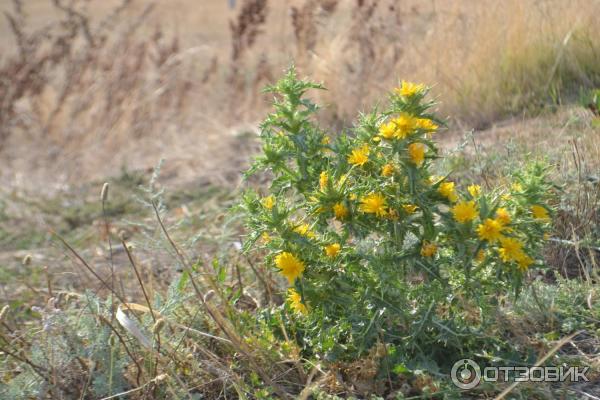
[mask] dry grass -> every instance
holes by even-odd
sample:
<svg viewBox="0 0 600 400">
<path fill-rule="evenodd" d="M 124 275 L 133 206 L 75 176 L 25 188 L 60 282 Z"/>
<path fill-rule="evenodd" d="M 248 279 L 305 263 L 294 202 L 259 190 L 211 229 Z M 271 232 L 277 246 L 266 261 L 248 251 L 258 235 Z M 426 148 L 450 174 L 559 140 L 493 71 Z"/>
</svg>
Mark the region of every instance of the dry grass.
<svg viewBox="0 0 600 400">
<path fill-rule="evenodd" d="M 4 57 L 1 82 L 14 94 L 5 96 L 0 129 L 4 135 L 1 159 L 10 167 L 2 171 L 2 180 L 12 186 L 38 186 L 43 182 L 69 183 L 115 174 L 123 166 L 136 169 L 153 165 L 163 156 L 174 175 L 184 180 L 198 174 L 229 179 L 245 160 L 235 156 L 245 144 L 236 140 L 235 133 L 253 128 L 268 104 L 258 92 L 294 59 L 301 72 L 328 83 L 329 90 L 319 99 L 328 105 L 324 118 L 343 128 L 357 109 L 366 109 L 384 92 L 395 85 L 399 77 L 433 84 L 442 114 L 451 115 L 459 128 L 484 127 L 504 116 L 539 110 L 542 105 L 570 100 L 579 87 L 600 84 L 598 30 L 593 18 L 600 13 L 600 3 L 581 0 L 567 3 L 558 0 L 493 2 L 439 1 L 327 0 L 239 1 L 235 10 L 229 10 L 225 1 L 158 3 L 152 12 L 144 14 L 145 4 L 138 1 L 125 2 L 119 18 L 110 17 L 120 2 L 75 2 L 72 11 L 53 5 L 52 0 L 39 0 L 23 3 L 26 20 L 5 1 L 1 7 L 13 15 L 13 23 L 0 23 L 3 49 L 17 49 L 11 30 L 21 36 L 20 55 Z M 37 34 L 51 32 L 53 39 L 34 39 Z M 24 38 L 37 43 L 23 48 Z M 238 166 L 227 167 L 233 157 Z M 63 38 L 69 46 L 61 48 Z"/>
</svg>

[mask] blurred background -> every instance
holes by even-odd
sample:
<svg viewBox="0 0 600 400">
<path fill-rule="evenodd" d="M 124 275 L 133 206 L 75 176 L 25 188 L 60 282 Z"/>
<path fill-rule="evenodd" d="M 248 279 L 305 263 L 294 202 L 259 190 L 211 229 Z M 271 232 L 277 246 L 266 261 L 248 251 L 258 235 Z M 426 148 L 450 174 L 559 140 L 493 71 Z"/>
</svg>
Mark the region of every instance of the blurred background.
<svg viewBox="0 0 600 400">
<path fill-rule="evenodd" d="M 473 130 L 484 145 L 521 139 L 528 145 L 558 148 L 564 134 L 549 135 L 547 127 L 568 121 L 574 115 L 590 122 L 595 117 L 589 92 L 600 85 L 600 1 L 588 0 L 483 0 L 477 1 L 455 0 L 165 0 L 152 3 L 140 0 L 0 0 L 3 17 L 0 21 L 0 180 L 4 188 L 54 192 L 79 184 L 130 171 L 146 170 L 165 158 L 163 174 L 177 183 L 199 178 L 225 183 L 236 181 L 249 156 L 255 151 L 255 131 L 269 108 L 269 100 L 260 90 L 279 77 L 293 61 L 302 75 L 324 83 L 328 91 L 314 94 L 325 107 L 321 122 L 339 132 L 351 125 L 357 111 L 367 110 L 402 78 L 431 85 L 440 115 L 447 118 L 449 128 L 439 139 L 451 147 L 463 133 Z"/>
</svg>

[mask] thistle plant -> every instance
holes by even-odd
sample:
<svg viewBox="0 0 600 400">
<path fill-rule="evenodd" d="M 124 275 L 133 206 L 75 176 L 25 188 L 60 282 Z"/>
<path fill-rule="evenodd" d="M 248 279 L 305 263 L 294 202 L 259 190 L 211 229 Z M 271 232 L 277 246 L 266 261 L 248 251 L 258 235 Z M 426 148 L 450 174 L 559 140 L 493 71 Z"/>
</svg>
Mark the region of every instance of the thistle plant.
<svg viewBox="0 0 600 400">
<path fill-rule="evenodd" d="M 406 354 L 433 343 L 459 343 L 460 329 L 467 329 L 465 320 L 471 318 L 469 325 L 483 326 L 486 307 L 494 307 L 499 296 L 518 293 L 529 270 L 543 266 L 539 253 L 553 213 L 547 202 L 553 185 L 546 179 L 547 167 L 538 163 L 513 176 L 505 187 L 483 188 L 475 184 L 460 185 L 448 176 L 432 175 L 433 163 L 440 156 L 434 140 L 444 123 L 430 112 L 434 103 L 427 99 L 428 87 L 404 81 L 390 93 L 386 106 L 360 116 L 351 130 L 337 134 L 321 129 L 313 118 L 320 108 L 304 96 L 309 89 L 324 89 L 321 85 L 298 79 L 292 67 L 282 80 L 265 90 L 274 94 L 274 109 L 261 126 L 262 152 L 247 173 L 268 172 L 273 178 L 265 194 L 249 190 L 243 198 L 248 234 L 245 250 L 255 249 L 265 254 L 264 262 L 282 275 L 287 286 L 287 308 L 293 316 L 298 335 L 308 351 L 322 352 L 332 359 L 366 351 L 378 342 L 404 348 Z"/>
</svg>

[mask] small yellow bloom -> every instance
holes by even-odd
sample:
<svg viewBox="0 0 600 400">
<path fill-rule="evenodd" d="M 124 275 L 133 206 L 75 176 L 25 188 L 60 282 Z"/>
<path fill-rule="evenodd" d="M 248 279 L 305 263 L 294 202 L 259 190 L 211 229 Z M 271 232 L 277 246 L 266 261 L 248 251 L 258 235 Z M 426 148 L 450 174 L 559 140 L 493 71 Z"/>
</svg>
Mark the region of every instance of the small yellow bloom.
<svg viewBox="0 0 600 400">
<path fill-rule="evenodd" d="M 357 199 L 357 195 L 353 193 L 349 195 L 349 199 L 353 201 Z"/>
<path fill-rule="evenodd" d="M 326 145 L 330 143 L 330 138 L 328 136 L 324 136 L 321 141 L 321 144 Z"/>
<path fill-rule="evenodd" d="M 395 137 L 396 127 L 395 123 L 391 120 L 390 122 L 380 125 L 379 130 L 379 135 L 384 138 L 390 140 L 394 138 Z"/>
<path fill-rule="evenodd" d="M 510 215 L 506 208 L 501 207 L 497 209 L 496 214 L 496 218 L 502 225 L 506 225 L 510 224 L 512 220 Z"/>
<path fill-rule="evenodd" d="M 333 206 L 333 211 L 336 219 L 341 220 L 345 219 L 349 214 L 349 210 L 348 209 L 343 203 L 339 202 Z"/>
<path fill-rule="evenodd" d="M 351 164 L 361 166 L 365 164 L 368 160 L 368 156 L 370 152 L 368 145 L 365 145 L 360 148 L 352 150 L 351 154 L 348 158 L 348 162 Z"/>
<path fill-rule="evenodd" d="M 403 205 L 402 207 L 407 214 L 414 214 L 418 208 L 418 206 L 411 204 L 405 204 L 407 205 Z"/>
<path fill-rule="evenodd" d="M 282 275 L 286 277 L 290 285 L 299 277 L 301 276 L 305 269 L 304 263 L 291 253 L 287 252 L 283 252 L 276 256 L 275 261 L 276 266 L 281 270 Z"/>
<path fill-rule="evenodd" d="M 361 205 L 359 206 L 359 210 L 365 213 L 371 213 L 376 215 L 380 217 L 384 217 L 387 213 L 387 207 L 385 198 L 382 194 L 378 193 L 372 193 L 361 199 Z"/>
<path fill-rule="evenodd" d="M 549 220 L 550 218 L 547 210 L 545 207 L 538 205 L 532 205 L 531 208 L 532 215 L 533 215 L 535 219 L 544 220 Z"/>
<path fill-rule="evenodd" d="M 523 190 L 523 188 L 521 184 L 517 182 L 516 182 L 511 185 L 511 189 L 515 192 L 522 192 Z"/>
<path fill-rule="evenodd" d="M 402 80 L 401 85 L 400 87 L 395 89 L 395 92 L 400 95 L 404 97 L 411 97 L 424 91 L 425 87 L 423 84 L 417 84 L 410 82 Z"/>
<path fill-rule="evenodd" d="M 262 241 L 266 244 L 270 242 L 272 240 L 271 237 L 268 232 L 263 232 L 261 236 Z"/>
<path fill-rule="evenodd" d="M 502 234 L 503 226 L 498 220 L 494 219 L 487 218 L 483 223 L 478 225 L 477 229 L 478 236 L 480 240 L 484 240 L 488 241 L 492 243 L 497 241 L 503 236 Z"/>
<path fill-rule="evenodd" d="M 516 261 L 520 269 L 523 271 L 527 270 L 528 268 L 534 261 L 533 259 L 523 252 L 522 252 Z"/>
<path fill-rule="evenodd" d="M 420 254 L 424 257 L 432 257 L 436 254 L 437 250 L 437 245 L 433 243 L 425 242 L 424 242 L 420 251 Z"/>
<path fill-rule="evenodd" d="M 308 313 L 307 307 L 302 303 L 302 299 L 299 293 L 293 288 L 289 288 L 288 293 L 287 300 L 291 308 L 297 313 L 305 315 Z"/>
<path fill-rule="evenodd" d="M 381 171 L 381 175 L 385 177 L 388 177 L 393 175 L 395 169 L 393 165 L 391 164 L 386 164 L 382 167 Z"/>
<path fill-rule="evenodd" d="M 266 197 L 262 200 L 262 204 L 265 208 L 270 210 L 274 207 L 275 203 L 275 199 L 273 195 Z"/>
<path fill-rule="evenodd" d="M 308 238 L 315 238 L 315 234 L 310 229 L 310 228 L 308 224 L 301 224 L 293 229 L 294 231 L 295 232 L 299 234 Z"/>
<path fill-rule="evenodd" d="M 499 249 L 499 253 L 500 257 L 504 262 L 515 261 L 519 260 L 523 255 L 522 244 L 519 240 L 512 238 L 508 237 L 500 238 L 501 248 Z"/>
<path fill-rule="evenodd" d="M 327 187 L 328 179 L 328 175 L 326 171 L 322 171 L 320 174 L 319 184 L 322 191 Z"/>
<path fill-rule="evenodd" d="M 418 167 L 420 167 L 424 161 L 425 151 L 425 145 L 421 143 L 413 143 L 408 146 L 408 152 L 412 162 L 413 163 Z"/>
<path fill-rule="evenodd" d="M 333 244 L 329 245 L 327 245 L 324 250 L 327 256 L 332 258 L 337 256 L 341 248 L 340 244 L 336 243 Z"/>
<path fill-rule="evenodd" d="M 455 203 L 458 199 L 458 197 L 455 190 L 455 186 L 454 182 L 444 182 L 439 185 L 438 190 L 438 191 L 442 196 L 446 197 L 449 201 Z"/>
<path fill-rule="evenodd" d="M 394 133 L 394 137 L 398 139 L 404 139 L 414 130 L 415 126 L 415 118 L 408 114 L 404 113 L 392 121 L 396 128 Z"/>
<path fill-rule="evenodd" d="M 415 126 L 416 128 L 426 130 L 430 132 L 434 132 L 438 129 L 438 125 L 429 119 L 423 118 L 417 118 L 415 122 Z"/>
<path fill-rule="evenodd" d="M 479 263 L 483 262 L 485 258 L 485 251 L 482 249 L 480 249 L 477 253 L 475 257 L 476 261 Z"/>
<path fill-rule="evenodd" d="M 461 201 L 455 205 L 452 209 L 452 213 L 455 220 L 460 223 L 465 223 L 473 220 L 478 216 L 478 211 L 475 205 L 474 201 Z"/>
<path fill-rule="evenodd" d="M 472 197 L 478 197 L 481 193 L 481 187 L 480 185 L 473 184 L 469 186 L 468 186 L 467 190 Z"/>
</svg>

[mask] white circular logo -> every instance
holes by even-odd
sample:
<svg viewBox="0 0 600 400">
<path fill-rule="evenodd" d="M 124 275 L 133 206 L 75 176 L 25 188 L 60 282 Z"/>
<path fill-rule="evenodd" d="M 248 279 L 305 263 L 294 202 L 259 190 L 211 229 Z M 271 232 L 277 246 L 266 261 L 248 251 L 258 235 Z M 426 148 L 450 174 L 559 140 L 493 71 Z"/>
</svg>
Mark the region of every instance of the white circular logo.
<svg viewBox="0 0 600 400">
<path fill-rule="evenodd" d="M 470 359 L 461 359 L 454 364 L 451 371 L 451 378 L 454 384 L 458 387 L 462 389 L 471 389 L 475 387 L 480 383 L 481 377 L 481 370 L 478 364 L 474 361 Z"/>
</svg>

